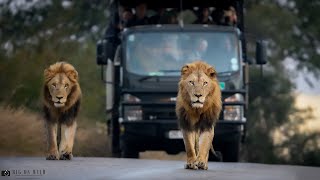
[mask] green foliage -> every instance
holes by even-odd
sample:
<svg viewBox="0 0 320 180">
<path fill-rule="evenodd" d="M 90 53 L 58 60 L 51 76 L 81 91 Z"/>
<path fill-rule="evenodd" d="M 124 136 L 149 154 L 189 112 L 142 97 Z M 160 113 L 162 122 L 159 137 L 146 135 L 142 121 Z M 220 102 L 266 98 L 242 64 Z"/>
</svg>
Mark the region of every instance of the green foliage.
<svg viewBox="0 0 320 180">
<path fill-rule="evenodd" d="M 0 74 L 0 83 L 4 86 L 1 86 L 0 101 L 5 102 L 14 106 L 25 106 L 35 110 L 41 110 L 41 100 L 40 96 L 43 83 L 43 70 L 51 64 L 60 60 L 61 57 L 75 66 L 75 67 L 79 73 L 80 83 L 83 93 L 82 108 L 81 113 L 87 117 L 94 119 L 103 119 L 104 111 L 104 101 L 100 101 L 105 95 L 104 87 L 100 80 L 100 68 L 96 66 L 94 61 L 95 55 L 95 43 L 86 42 L 86 47 L 82 47 L 82 45 L 77 43 L 65 43 L 62 45 L 55 48 L 45 48 L 39 53 L 23 50 L 25 49 L 19 49 L 17 53 L 11 58 L 0 62 L 1 71 Z M 48 43 L 44 43 L 40 46 L 51 46 L 50 40 Z"/>
<path fill-rule="evenodd" d="M 0 18 L 1 33 L 6 35 L 0 36 L 0 43 L 1 47 L 0 54 L 1 59 L 0 64 L 0 101 L 16 107 L 21 106 L 25 106 L 37 111 L 41 111 L 41 88 L 43 81 L 43 70 L 51 64 L 61 59 L 61 58 L 73 64 L 79 73 L 83 95 L 81 115 L 90 119 L 104 120 L 104 101 L 102 100 L 105 95 L 105 90 L 103 84 L 100 80 L 100 69 L 95 63 L 95 42 L 97 38 L 101 36 L 104 27 L 106 23 L 105 10 L 106 2 L 101 0 L 90 1 L 88 0 L 73 2 L 69 8 L 62 8 L 62 1 L 54 0 L 50 3 L 44 5 L 40 1 L 28 9 L 21 9 L 14 13 L 9 9 L 9 4 L 15 1 L 9 1 L 5 4 L 0 4 L 1 14 L 4 18 Z"/>
<path fill-rule="evenodd" d="M 294 96 L 291 94 L 292 84 L 283 74 L 279 73 L 264 72 L 262 77 L 259 69 L 251 69 L 251 85 L 249 91 L 249 114 L 247 127 L 248 129 L 248 137 L 246 145 L 247 151 L 246 158 L 250 161 L 254 162 L 273 163 L 279 163 L 280 160 L 275 151 L 274 142 L 272 138 L 272 133 L 275 129 L 288 122 L 290 116 L 294 110 Z M 255 149 L 253 151 L 249 149 Z"/>
<path fill-rule="evenodd" d="M 319 75 L 320 64 L 319 60 L 320 56 L 319 41 L 320 33 L 319 29 L 320 29 L 320 18 L 316 18 L 320 16 L 319 8 L 320 9 L 320 0 L 310 0 L 306 1 L 300 0 L 294 0 L 295 7 L 289 9 L 295 13 L 298 20 L 297 26 L 301 32 L 293 32 L 293 37 L 295 41 L 294 48 L 292 48 L 292 52 L 295 56 L 294 57 L 300 60 L 300 64 L 299 68 L 306 67 L 308 70 L 317 72 L 316 75 Z"/>
<path fill-rule="evenodd" d="M 295 106 L 295 98 L 293 93 L 294 85 L 290 80 L 289 74 L 284 70 L 286 65 L 282 62 L 286 57 L 290 57 L 296 60 L 299 64 L 297 68 L 306 68 L 316 74 L 319 72 L 319 61 L 315 62 L 314 58 L 318 59 L 319 54 L 315 45 L 319 44 L 318 40 L 320 29 L 319 23 L 315 23 L 310 21 L 312 17 L 317 17 L 320 12 L 314 9 L 320 5 L 318 1 L 308 1 L 293 0 L 283 4 L 279 4 L 280 1 L 269 1 L 246 1 L 246 7 L 248 7 L 246 15 L 246 25 L 248 33 L 268 40 L 268 52 L 269 64 L 265 67 L 263 77 L 259 69 L 251 68 L 250 76 L 249 107 L 247 130 L 248 128 L 248 135 L 244 150 L 246 160 L 252 162 L 275 163 L 282 163 L 306 165 L 320 165 L 320 150 L 318 140 L 319 134 L 314 134 L 300 133 L 298 127 L 307 120 L 310 119 L 312 112 L 307 109 L 297 109 Z M 274 131 L 280 131 L 282 139 L 286 139 L 277 144 L 274 135 Z M 249 48 L 249 53 L 253 54 L 252 49 Z M 253 48 L 253 43 L 248 46 Z"/>
</svg>

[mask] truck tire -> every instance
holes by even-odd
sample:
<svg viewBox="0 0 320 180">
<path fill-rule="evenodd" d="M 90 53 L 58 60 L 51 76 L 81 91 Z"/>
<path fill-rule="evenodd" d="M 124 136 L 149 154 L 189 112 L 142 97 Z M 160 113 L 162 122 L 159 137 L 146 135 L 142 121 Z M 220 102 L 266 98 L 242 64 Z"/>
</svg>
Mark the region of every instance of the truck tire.
<svg viewBox="0 0 320 180">
<path fill-rule="evenodd" d="M 113 135 L 115 135 L 113 129 L 112 120 L 112 116 L 111 114 L 110 116 L 111 112 L 108 117 L 107 124 L 107 143 L 108 153 L 110 153 L 111 157 L 117 157 L 117 158 L 121 157 L 121 155 L 119 145 L 119 140 Z"/>
<path fill-rule="evenodd" d="M 112 141 L 113 143 L 113 139 L 111 135 L 108 135 L 108 149 L 111 155 L 111 157 L 115 157 L 117 158 L 121 157 L 121 153 L 120 153 L 119 149 L 114 147 Z"/>
<path fill-rule="evenodd" d="M 139 151 L 135 149 L 130 147 L 126 144 L 123 144 L 122 149 L 121 157 L 126 158 L 134 158 L 138 159 L 139 157 Z"/>
<path fill-rule="evenodd" d="M 240 136 L 239 138 L 235 138 L 235 140 L 234 141 L 226 142 L 226 143 L 222 152 L 223 157 L 223 161 L 226 162 L 238 162 L 239 160 L 240 150 L 240 146 L 241 142 L 240 141 Z"/>
</svg>

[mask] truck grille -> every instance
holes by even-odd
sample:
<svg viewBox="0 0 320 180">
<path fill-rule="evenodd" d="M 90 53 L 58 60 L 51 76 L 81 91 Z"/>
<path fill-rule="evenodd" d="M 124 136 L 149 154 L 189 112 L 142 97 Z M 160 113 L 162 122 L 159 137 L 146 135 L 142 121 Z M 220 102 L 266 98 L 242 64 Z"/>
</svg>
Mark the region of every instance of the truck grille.
<svg viewBox="0 0 320 180">
<path fill-rule="evenodd" d="M 174 109 L 174 107 L 144 107 L 143 110 L 143 119 L 150 120 L 157 120 L 155 119 L 162 120 L 176 120 L 176 115 Z"/>
</svg>

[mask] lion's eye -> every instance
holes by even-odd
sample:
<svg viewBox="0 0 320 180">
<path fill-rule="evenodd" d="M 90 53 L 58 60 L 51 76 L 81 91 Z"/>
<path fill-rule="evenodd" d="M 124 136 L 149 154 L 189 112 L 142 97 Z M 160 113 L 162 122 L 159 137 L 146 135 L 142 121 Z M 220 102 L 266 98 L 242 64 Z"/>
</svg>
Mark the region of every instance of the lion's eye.
<svg viewBox="0 0 320 180">
<path fill-rule="evenodd" d="M 56 84 L 52 84 L 52 87 L 56 88 Z"/>
<path fill-rule="evenodd" d="M 64 87 L 67 89 L 69 87 L 68 83 L 67 85 L 66 83 Z"/>
<path fill-rule="evenodd" d="M 194 82 L 193 81 L 189 81 L 189 84 L 194 86 Z"/>
<path fill-rule="evenodd" d="M 204 81 L 203 86 L 205 86 L 209 83 L 205 82 Z"/>
</svg>

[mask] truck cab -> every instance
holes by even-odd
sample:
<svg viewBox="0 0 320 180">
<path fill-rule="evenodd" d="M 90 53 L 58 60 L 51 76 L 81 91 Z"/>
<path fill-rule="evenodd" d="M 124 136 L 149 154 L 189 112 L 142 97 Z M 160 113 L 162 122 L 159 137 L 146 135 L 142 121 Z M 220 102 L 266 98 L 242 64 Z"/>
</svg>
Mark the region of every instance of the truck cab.
<svg viewBox="0 0 320 180">
<path fill-rule="evenodd" d="M 235 162 L 239 160 L 239 156 L 241 144 L 245 138 L 246 128 L 246 120 L 248 97 L 248 69 L 249 63 L 246 58 L 246 44 L 243 23 L 243 1 L 231 0 L 223 3 L 200 1 L 196 3 L 192 1 L 174 1 L 170 3 L 160 3 L 160 1 L 145 1 L 149 7 L 160 8 L 177 8 L 182 12 L 186 9 L 191 9 L 198 6 L 221 8 L 231 6 L 235 7 L 240 21 L 236 26 L 197 24 L 185 24 L 183 20 L 176 24 L 148 24 L 124 28 L 120 33 L 119 43 L 113 44 L 102 38 L 97 45 L 97 62 L 101 66 L 102 77 L 106 85 L 106 110 L 108 114 L 108 132 L 112 154 L 119 157 L 132 158 L 139 158 L 139 152 L 154 150 L 163 150 L 170 154 L 176 154 L 184 150 L 183 139 L 177 123 L 175 112 L 175 104 L 181 67 L 185 64 L 198 60 L 202 60 L 215 67 L 217 71 L 222 95 L 223 108 L 215 128 L 215 135 L 212 146 L 221 154 L 223 161 Z M 263 44 L 257 43 L 257 64 L 265 64 L 265 52 Z M 117 6 L 135 7 L 137 1 L 115 1 Z M 210 156 L 211 161 L 216 157 Z"/>
</svg>

